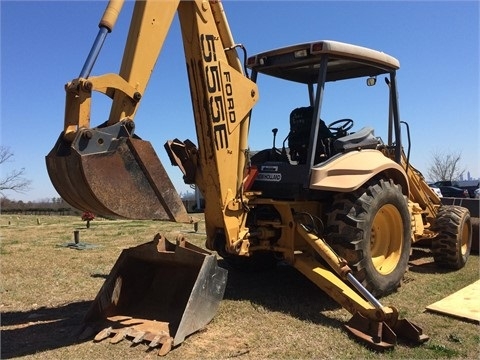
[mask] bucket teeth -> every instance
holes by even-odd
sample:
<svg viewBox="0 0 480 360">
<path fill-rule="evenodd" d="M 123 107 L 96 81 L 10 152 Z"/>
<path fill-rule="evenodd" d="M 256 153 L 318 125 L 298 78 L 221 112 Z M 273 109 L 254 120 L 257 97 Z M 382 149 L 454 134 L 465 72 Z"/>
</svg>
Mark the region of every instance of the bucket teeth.
<svg viewBox="0 0 480 360">
<path fill-rule="evenodd" d="M 136 332 L 134 337 L 132 341 L 133 344 L 137 344 L 143 341 L 144 337 L 145 339 L 146 332 L 141 331 L 137 331 L 139 332 Z"/>
<path fill-rule="evenodd" d="M 164 344 L 171 337 L 167 334 L 169 333 L 164 332 L 164 333 L 156 335 L 153 339 L 148 345 L 150 348 L 154 348 L 160 345 L 160 344 Z"/>
<path fill-rule="evenodd" d="M 154 348 L 158 346 L 160 343 L 161 335 L 158 335 L 154 337 L 154 339 L 147 345 L 151 348 Z"/>
<path fill-rule="evenodd" d="M 166 339 L 166 340 L 162 345 L 162 346 L 158 352 L 159 357 L 160 356 L 164 356 L 168 354 L 171 351 L 173 342 L 173 338 L 170 337 Z"/>
<path fill-rule="evenodd" d="M 150 350 L 160 347 L 157 355 L 164 356 L 170 352 L 173 346 L 173 339 L 167 332 L 163 331 L 153 332 L 138 330 L 133 326 L 115 329 L 110 326 L 102 330 L 95 336 L 94 341 L 99 342 L 113 335 L 109 341 L 112 344 L 116 344 L 126 339 L 130 339 L 133 346 L 141 343 L 146 342 Z"/>
<path fill-rule="evenodd" d="M 119 331 L 110 339 L 110 343 L 112 344 L 116 344 L 120 342 L 125 339 L 127 331 L 125 330 L 127 329 L 123 329 Z"/>
<path fill-rule="evenodd" d="M 98 342 L 103 340 L 107 338 L 111 335 L 112 331 L 112 327 L 107 327 L 109 328 L 105 328 L 102 330 L 95 336 L 94 341 L 96 341 Z"/>
</svg>

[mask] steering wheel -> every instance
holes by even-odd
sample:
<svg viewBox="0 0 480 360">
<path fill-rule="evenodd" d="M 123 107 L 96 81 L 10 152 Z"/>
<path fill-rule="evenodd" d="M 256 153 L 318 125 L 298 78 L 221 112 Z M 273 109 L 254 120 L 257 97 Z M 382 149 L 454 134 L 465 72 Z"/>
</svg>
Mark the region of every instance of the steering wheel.
<svg viewBox="0 0 480 360">
<path fill-rule="evenodd" d="M 344 119 L 341 119 L 333 122 L 328 125 L 328 129 L 337 133 L 337 134 L 344 133 L 345 133 L 353 127 L 354 123 L 352 119 L 346 119 L 348 118 Z"/>
</svg>

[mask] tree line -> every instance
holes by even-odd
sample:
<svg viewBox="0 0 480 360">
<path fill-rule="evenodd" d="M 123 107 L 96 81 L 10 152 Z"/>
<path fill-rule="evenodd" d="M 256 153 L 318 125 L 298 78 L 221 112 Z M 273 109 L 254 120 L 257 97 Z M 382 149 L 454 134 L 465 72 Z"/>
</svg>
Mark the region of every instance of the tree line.
<svg viewBox="0 0 480 360">
<path fill-rule="evenodd" d="M 5 197 L 0 197 L 0 212 L 3 214 L 11 214 L 34 215 L 81 215 L 81 211 L 72 207 L 60 197 L 50 199 L 46 199 L 38 201 L 29 201 L 27 202 L 11 200 Z"/>
</svg>

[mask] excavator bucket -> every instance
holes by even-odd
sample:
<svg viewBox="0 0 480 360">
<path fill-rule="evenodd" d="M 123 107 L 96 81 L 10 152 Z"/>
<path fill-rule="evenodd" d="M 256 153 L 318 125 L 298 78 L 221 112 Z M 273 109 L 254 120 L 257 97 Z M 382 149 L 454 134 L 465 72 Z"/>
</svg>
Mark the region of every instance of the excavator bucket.
<svg viewBox="0 0 480 360">
<path fill-rule="evenodd" d="M 46 158 L 47 169 L 52 183 L 62 198 L 75 208 L 85 211 L 90 211 L 96 214 L 116 218 L 167 220 L 178 222 L 191 222 L 182 202 L 153 148 L 149 142 L 130 135 L 128 128 L 122 122 L 108 127 L 80 130 L 72 143 L 66 141 L 62 133 L 57 142 Z"/>
<path fill-rule="evenodd" d="M 227 271 L 217 266 L 216 256 L 182 239 L 178 240 L 176 245 L 157 234 L 153 241 L 123 251 L 90 308 L 85 319 L 87 333 L 97 333 L 94 340 L 99 341 L 109 338 L 113 344 L 127 338 L 134 343 L 145 343 L 151 348 L 160 347 L 159 354 L 164 356 L 174 346 L 178 345 L 189 335 L 205 327 L 214 316 L 224 293 L 227 277 Z"/>
</svg>

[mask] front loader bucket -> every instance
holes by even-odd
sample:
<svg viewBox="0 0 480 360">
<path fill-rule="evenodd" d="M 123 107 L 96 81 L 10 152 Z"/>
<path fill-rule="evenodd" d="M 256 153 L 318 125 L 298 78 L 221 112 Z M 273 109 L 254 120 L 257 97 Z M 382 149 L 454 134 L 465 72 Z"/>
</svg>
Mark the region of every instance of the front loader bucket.
<svg viewBox="0 0 480 360">
<path fill-rule="evenodd" d="M 100 331 L 94 339 L 99 341 L 111 336 L 110 342 L 115 343 L 127 338 L 134 343 L 145 342 L 152 348 L 160 346 L 160 355 L 166 354 L 172 346 L 178 345 L 189 335 L 205 327 L 214 316 L 224 293 L 227 277 L 227 271 L 217 266 L 216 256 L 181 239 L 176 246 L 158 234 L 153 241 L 123 251 L 90 308 L 85 319 L 87 329 Z"/>
<path fill-rule="evenodd" d="M 129 136 L 120 136 L 128 133 L 122 123 L 104 128 L 79 131 L 73 142 L 65 141 L 62 133 L 57 142 L 46 158 L 47 169 L 52 183 L 62 198 L 75 208 L 84 211 L 90 211 L 94 214 L 118 218 L 168 220 L 179 222 L 189 222 L 190 219 L 180 198 L 153 148 L 149 142 Z"/>
</svg>

